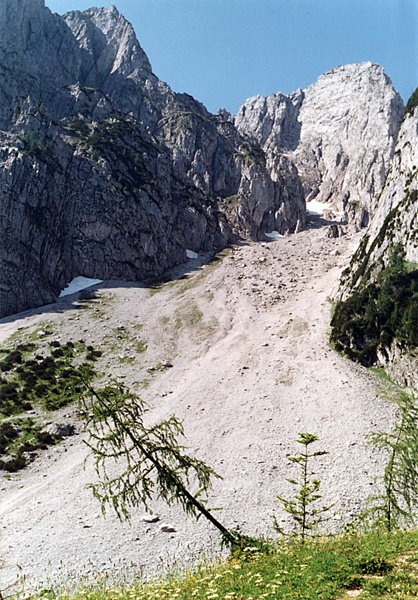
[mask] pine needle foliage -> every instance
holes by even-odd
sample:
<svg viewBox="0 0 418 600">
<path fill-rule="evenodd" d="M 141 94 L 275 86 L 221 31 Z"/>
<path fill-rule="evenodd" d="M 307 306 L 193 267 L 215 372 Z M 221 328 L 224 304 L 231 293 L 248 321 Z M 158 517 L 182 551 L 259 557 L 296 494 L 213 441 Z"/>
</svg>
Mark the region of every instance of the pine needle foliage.
<svg viewBox="0 0 418 600">
<path fill-rule="evenodd" d="M 314 505 L 323 497 L 319 492 L 320 488 L 320 481 L 314 477 L 316 473 L 310 470 L 310 465 L 311 459 L 329 454 L 325 450 L 314 451 L 310 451 L 310 446 L 319 439 L 316 435 L 309 433 L 299 433 L 299 438 L 295 441 L 302 445 L 303 449 L 298 455 L 289 457 L 289 461 L 299 466 L 300 472 L 299 480 L 289 478 L 286 480 L 297 488 L 294 498 L 288 499 L 280 495 L 276 496 L 282 505 L 284 511 L 291 515 L 295 522 L 295 532 L 300 535 L 301 540 L 305 541 L 308 536 L 313 534 L 320 523 L 326 520 L 325 513 L 331 509 L 333 505 L 327 506 L 318 506 Z M 274 516 L 274 526 L 277 532 L 282 534 L 284 533 Z"/>
<path fill-rule="evenodd" d="M 403 348 L 412 350 L 418 347 L 418 269 L 405 262 L 405 251 L 398 245 L 392 249 L 387 266 L 381 270 L 375 281 L 369 281 L 355 290 L 346 300 L 337 303 L 331 322 L 331 331 L 330 340 L 336 350 L 343 353 L 349 358 L 366 366 L 371 366 L 377 363 L 379 353 L 387 354 L 387 350 L 395 342 Z"/>
<path fill-rule="evenodd" d="M 382 524 L 388 532 L 404 525 L 413 523 L 414 512 L 418 504 L 418 409 L 415 396 L 402 391 L 398 396 L 397 401 L 399 417 L 392 432 L 373 432 L 369 437 L 369 444 L 387 453 L 388 459 L 381 480 L 381 491 L 370 498 L 369 507 L 366 511 L 365 516 L 372 516 L 374 521 Z"/>
<path fill-rule="evenodd" d="M 100 502 L 104 514 L 109 504 L 120 519 L 130 519 L 130 509 L 143 505 L 149 511 L 151 500 L 155 497 L 163 499 L 168 505 L 179 504 L 186 514 L 198 519 L 203 515 L 220 531 L 224 543 L 232 543 L 236 538 L 213 515 L 210 509 L 206 507 L 206 494 L 210 490 L 213 478 L 221 478 L 206 462 L 186 454 L 186 447 L 180 444 L 178 439 L 185 436 L 182 422 L 174 416 L 148 427 L 144 422 L 143 416 L 147 406 L 143 400 L 118 381 L 113 381 L 100 391 L 88 385 L 82 400 L 81 413 L 86 422 L 88 437 L 86 441 L 93 455 L 98 482 L 90 485 L 94 495 Z M 197 488 L 196 492 L 191 493 L 190 488 Z"/>
</svg>

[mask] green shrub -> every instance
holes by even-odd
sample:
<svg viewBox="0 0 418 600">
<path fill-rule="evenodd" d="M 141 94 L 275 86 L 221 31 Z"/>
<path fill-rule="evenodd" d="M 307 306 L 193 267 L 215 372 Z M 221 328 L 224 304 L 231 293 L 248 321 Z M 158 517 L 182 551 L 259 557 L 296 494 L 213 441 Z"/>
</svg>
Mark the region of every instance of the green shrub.
<svg viewBox="0 0 418 600">
<path fill-rule="evenodd" d="M 357 572 L 361 574 L 370 575 L 379 575 L 384 574 L 390 571 L 393 567 L 384 557 L 374 554 L 360 554 L 355 560 L 355 564 Z"/>
<path fill-rule="evenodd" d="M 412 115 L 417 105 L 418 107 L 418 87 L 412 94 L 409 99 L 406 106 L 405 111 L 405 115 Z"/>
<path fill-rule="evenodd" d="M 19 418 L 12 421 L 6 421 L 0 424 L 0 465 L 0 469 L 9 472 L 15 472 L 25 467 L 35 457 L 28 454 L 40 449 L 45 449 L 49 446 L 57 443 L 58 438 L 42 430 L 42 426 L 36 423 L 35 419 L 29 418 Z"/>
<path fill-rule="evenodd" d="M 375 281 L 358 289 L 345 301 L 337 303 L 331 322 L 331 341 L 337 349 L 353 359 L 367 366 L 373 365 L 376 361 L 378 352 L 390 347 L 395 339 L 407 348 L 418 347 L 418 271 L 410 269 L 404 261 L 404 253 L 401 247 L 395 247 L 392 253 L 387 267 L 382 270 Z"/>
</svg>

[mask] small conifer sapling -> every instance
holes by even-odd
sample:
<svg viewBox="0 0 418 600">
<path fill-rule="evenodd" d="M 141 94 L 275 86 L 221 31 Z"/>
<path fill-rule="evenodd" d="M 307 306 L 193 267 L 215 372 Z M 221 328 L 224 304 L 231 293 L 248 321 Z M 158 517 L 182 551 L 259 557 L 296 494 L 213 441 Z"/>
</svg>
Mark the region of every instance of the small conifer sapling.
<svg viewBox="0 0 418 600">
<path fill-rule="evenodd" d="M 333 507 L 324 505 L 318 507 L 316 503 L 323 497 L 319 492 L 320 488 L 320 481 L 314 477 L 316 473 L 310 470 L 310 465 L 311 459 L 328 454 L 328 452 L 323 450 L 315 451 L 310 451 L 310 446 L 319 439 L 316 435 L 309 433 L 299 433 L 299 438 L 295 441 L 302 445 L 303 449 L 298 455 L 289 457 L 289 461 L 299 466 L 299 479 L 290 478 L 286 480 L 298 489 L 291 500 L 280 495 L 277 496 L 282 505 L 284 511 L 291 515 L 295 522 L 295 532 L 300 535 L 302 541 L 305 541 L 307 536 L 312 534 L 320 523 L 327 520 L 325 514 Z M 277 532 L 284 533 L 277 520 L 277 516 L 273 516 L 274 526 Z"/>
</svg>

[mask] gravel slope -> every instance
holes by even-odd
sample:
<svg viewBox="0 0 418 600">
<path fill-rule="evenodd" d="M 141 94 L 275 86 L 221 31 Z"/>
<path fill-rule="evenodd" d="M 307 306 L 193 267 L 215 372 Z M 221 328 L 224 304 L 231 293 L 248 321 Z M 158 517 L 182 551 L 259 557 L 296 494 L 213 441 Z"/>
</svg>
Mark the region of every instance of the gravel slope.
<svg viewBox="0 0 418 600">
<path fill-rule="evenodd" d="M 356 513 L 371 490 L 374 477 L 381 467 L 379 459 L 363 447 L 366 434 L 375 429 L 388 429 L 393 417 L 392 407 L 378 397 L 378 382 L 373 374 L 337 355 L 326 344 L 332 293 L 358 238 L 352 234 L 329 240 L 324 229 L 313 229 L 266 244 L 241 245 L 224 252 L 220 258 L 202 267 L 202 256 L 172 273 L 176 279 L 157 290 L 111 281 L 96 286 L 98 299 L 83 310 L 75 308 L 76 295 L 63 298 L 57 304 L 0 321 L 0 343 L 17 330 L 23 335 L 50 322 L 56 338 L 64 341 L 81 338 L 106 351 L 100 369 L 121 378 L 150 403 L 149 422 L 174 414 L 183 419 L 189 448 L 208 463 L 224 478 L 215 482 L 209 505 L 224 508 L 217 516 L 228 526 L 250 534 L 272 535 L 272 512 L 288 527 L 289 523 L 274 496 L 290 493 L 288 456 L 299 451 L 294 441 L 300 431 L 310 431 L 321 438 L 318 448 L 330 451 L 316 465 L 326 503 L 335 503 L 332 525 L 335 529 Z M 65 582 L 103 572 L 114 573 L 134 563 L 138 573 L 150 575 L 170 565 L 187 563 L 202 555 L 219 551 L 216 531 L 201 520 L 196 525 L 175 507 L 170 509 L 156 501 L 152 508 L 161 520 L 152 524 L 142 521 L 143 511 L 134 514 L 131 523 L 120 523 L 111 512 L 105 520 L 85 484 L 94 480 L 91 464 L 84 465 L 86 452 L 81 433 L 42 455 L 24 472 L 1 479 L 0 524 L 3 567 L 0 571 L 0 589 L 24 575 L 26 586 L 47 585 L 49 580 Z M 73 411 L 66 409 L 60 419 L 74 420 Z M 146 352 L 137 353 L 137 341 L 146 342 Z M 175 531 L 161 532 L 161 523 L 169 524 Z M 161 367 L 167 360 L 173 367 Z"/>
</svg>

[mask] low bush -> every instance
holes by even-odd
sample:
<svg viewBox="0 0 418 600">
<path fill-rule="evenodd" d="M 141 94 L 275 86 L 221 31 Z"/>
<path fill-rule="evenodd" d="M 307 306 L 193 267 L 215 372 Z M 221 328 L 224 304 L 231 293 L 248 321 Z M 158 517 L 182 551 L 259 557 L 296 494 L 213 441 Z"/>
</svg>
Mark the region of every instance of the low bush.
<svg viewBox="0 0 418 600">
<path fill-rule="evenodd" d="M 0 363 L 0 468 L 11 473 L 24 467 L 32 459 L 28 454 L 57 442 L 56 438 L 42 431 L 42 426 L 33 419 L 25 417 L 16 418 L 34 408 L 53 411 L 78 401 L 83 386 L 92 381 L 96 374 L 91 363 L 101 355 L 101 351 L 92 348 L 88 351 L 84 343 L 69 342 L 63 346 L 58 340 L 52 340 L 48 345 L 39 347 L 32 343 L 18 344 L 15 348 L 1 350 L 3 357 Z"/>
<path fill-rule="evenodd" d="M 418 270 L 410 270 L 408 264 L 404 262 L 404 253 L 398 246 L 392 253 L 388 266 L 380 272 L 376 280 L 358 289 L 345 301 L 337 303 L 331 322 L 331 343 L 350 358 L 367 366 L 373 365 L 377 360 L 378 352 L 389 348 L 395 339 L 406 348 L 418 347 Z"/>
</svg>

